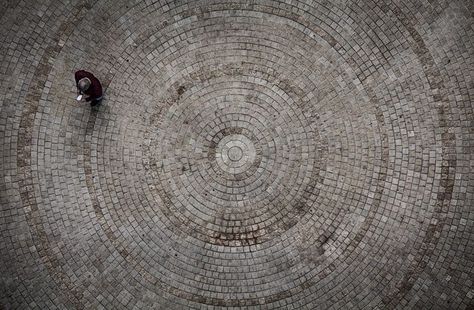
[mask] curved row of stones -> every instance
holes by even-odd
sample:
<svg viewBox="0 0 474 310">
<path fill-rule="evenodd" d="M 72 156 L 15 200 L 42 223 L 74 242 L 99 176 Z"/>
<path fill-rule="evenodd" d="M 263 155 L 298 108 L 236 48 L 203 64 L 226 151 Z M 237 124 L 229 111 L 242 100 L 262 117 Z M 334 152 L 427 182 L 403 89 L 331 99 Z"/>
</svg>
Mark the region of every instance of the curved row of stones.
<svg viewBox="0 0 474 310">
<path fill-rule="evenodd" d="M 71 1 L 50 0 L 33 3 L 6 1 L 1 6 L 1 145 L 1 304 L 4 308 L 209 309 L 399 309 L 422 308 L 466 309 L 474 306 L 473 271 L 474 260 L 473 159 L 473 8 L 469 1 L 339 1 L 332 3 L 321 1 Z M 74 101 L 73 71 L 80 69 L 92 71 L 105 85 L 105 101 L 95 108 Z"/>
</svg>

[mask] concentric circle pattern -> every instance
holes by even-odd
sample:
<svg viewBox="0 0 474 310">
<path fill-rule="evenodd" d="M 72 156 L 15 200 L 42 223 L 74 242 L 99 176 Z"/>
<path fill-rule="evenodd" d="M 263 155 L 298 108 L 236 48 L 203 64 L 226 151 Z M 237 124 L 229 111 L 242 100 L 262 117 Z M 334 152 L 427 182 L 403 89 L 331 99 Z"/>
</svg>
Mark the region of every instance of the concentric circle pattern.
<svg viewBox="0 0 474 310">
<path fill-rule="evenodd" d="M 211 0 L 199 1 L 139 0 L 3 1 L 0 5 L 0 151 L 1 309 L 474 309 L 474 7 L 471 1 L 421 1 Z M 75 100 L 74 71 L 81 69 L 93 72 L 104 84 L 105 98 L 99 107 Z"/>
</svg>

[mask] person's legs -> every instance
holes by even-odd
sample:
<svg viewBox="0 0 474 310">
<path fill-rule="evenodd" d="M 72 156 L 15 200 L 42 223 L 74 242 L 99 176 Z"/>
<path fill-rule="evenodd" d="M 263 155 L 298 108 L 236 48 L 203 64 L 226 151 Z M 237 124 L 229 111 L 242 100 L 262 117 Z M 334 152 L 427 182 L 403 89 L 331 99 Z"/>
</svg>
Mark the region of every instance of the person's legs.
<svg viewBox="0 0 474 310">
<path fill-rule="evenodd" d="M 91 106 L 95 106 L 101 103 L 101 102 L 103 98 L 104 97 L 98 97 L 100 98 L 96 98 L 94 99 L 90 102 Z"/>
</svg>

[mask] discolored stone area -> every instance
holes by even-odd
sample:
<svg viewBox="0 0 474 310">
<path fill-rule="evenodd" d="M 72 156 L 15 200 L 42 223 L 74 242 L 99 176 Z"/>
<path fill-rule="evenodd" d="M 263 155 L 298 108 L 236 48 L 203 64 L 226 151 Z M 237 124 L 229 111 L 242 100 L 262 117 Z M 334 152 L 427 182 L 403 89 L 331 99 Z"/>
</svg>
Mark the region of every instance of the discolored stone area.
<svg viewBox="0 0 474 310">
<path fill-rule="evenodd" d="M 344 1 L 294 0 L 179 0 L 78 0 L 10 1 L 0 1 L 0 176 L 0 309 L 474 309 L 474 6 L 471 0 Z M 97 107 L 75 100 L 74 72 L 80 68 L 93 72 L 103 83 L 106 99 Z"/>
</svg>

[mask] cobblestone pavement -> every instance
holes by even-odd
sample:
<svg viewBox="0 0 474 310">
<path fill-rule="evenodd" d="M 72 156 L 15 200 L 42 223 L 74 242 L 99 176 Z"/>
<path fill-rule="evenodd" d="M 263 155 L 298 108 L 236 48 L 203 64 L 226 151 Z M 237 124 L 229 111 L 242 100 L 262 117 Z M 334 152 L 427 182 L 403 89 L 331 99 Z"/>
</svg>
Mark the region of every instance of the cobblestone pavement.
<svg viewBox="0 0 474 310">
<path fill-rule="evenodd" d="M 335 0 L 207 0 L 203 1 L 131 0 L 2 0 L 0 6 L 0 181 L 0 309 L 474 309 L 474 2 L 467 0 Z M 93 107 L 75 100 L 74 71 L 81 69 L 93 72 L 103 83 L 106 96 L 101 106 Z"/>
</svg>

